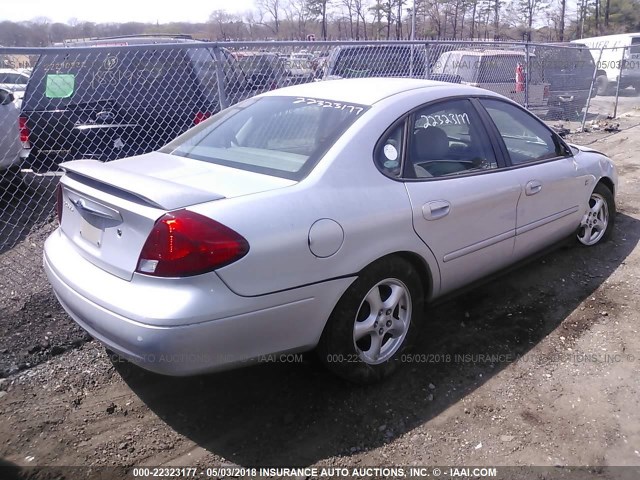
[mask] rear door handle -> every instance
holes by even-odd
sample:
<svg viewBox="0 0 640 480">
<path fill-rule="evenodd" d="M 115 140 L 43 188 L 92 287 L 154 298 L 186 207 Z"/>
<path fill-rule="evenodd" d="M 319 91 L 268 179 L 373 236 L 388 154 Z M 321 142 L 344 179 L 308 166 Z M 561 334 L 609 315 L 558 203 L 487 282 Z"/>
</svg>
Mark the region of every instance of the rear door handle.
<svg viewBox="0 0 640 480">
<path fill-rule="evenodd" d="M 449 214 L 450 210 L 450 202 L 443 200 L 438 200 L 429 202 L 422 207 L 423 217 L 427 220 L 435 220 L 443 217 Z"/>
<path fill-rule="evenodd" d="M 539 181 L 535 180 L 531 180 L 526 184 L 525 189 L 525 194 L 528 196 L 534 195 L 538 193 L 542 190 L 542 183 Z"/>
</svg>

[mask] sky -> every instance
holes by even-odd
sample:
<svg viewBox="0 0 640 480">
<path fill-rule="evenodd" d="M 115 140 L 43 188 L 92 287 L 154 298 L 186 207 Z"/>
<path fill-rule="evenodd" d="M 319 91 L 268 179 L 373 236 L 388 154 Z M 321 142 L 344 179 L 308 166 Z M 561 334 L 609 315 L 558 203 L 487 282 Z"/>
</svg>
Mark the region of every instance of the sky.
<svg viewBox="0 0 640 480">
<path fill-rule="evenodd" d="M 177 1 L 159 0 L 54 0 L 1 0 L 0 20 L 25 21 L 40 17 L 48 17 L 53 22 L 61 22 L 66 23 L 71 18 L 98 23 L 116 22 L 121 23 L 132 21 L 147 23 L 166 23 L 174 21 L 205 22 L 213 10 L 225 10 L 231 13 L 242 13 L 253 8 L 253 0 L 181 0 Z"/>
</svg>

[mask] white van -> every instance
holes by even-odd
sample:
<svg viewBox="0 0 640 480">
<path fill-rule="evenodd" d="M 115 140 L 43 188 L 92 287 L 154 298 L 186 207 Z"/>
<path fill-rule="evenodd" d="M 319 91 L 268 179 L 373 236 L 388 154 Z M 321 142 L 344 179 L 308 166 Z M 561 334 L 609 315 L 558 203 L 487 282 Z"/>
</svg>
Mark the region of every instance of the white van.
<svg viewBox="0 0 640 480">
<path fill-rule="evenodd" d="M 441 55 L 432 67 L 431 73 L 460 76 L 460 83 L 490 90 L 503 95 L 522 105 L 525 104 L 524 82 L 519 89 L 516 80 L 516 70 L 520 64 L 524 76 L 527 62 L 524 50 L 456 50 L 445 52 Z M 540 69 L 532 69 L 528 91 L 528 109 L 540 115 L 547 114 L 550 93 L 549 84 L 543 81 Z M 536 58 L 532 54 L 530 58 Z"/>
<path fill-rule="evenodd" d="M 572 43 L 580 43 L 586 45 L 590 50 L 597 67 L 596 87 L 598 95 L 613 94 L 618 83 L 621 89 L 631 86 L 640 92 L 640 33 L 628 33 L 587 38 L 572 41 Z"/>
</svg>

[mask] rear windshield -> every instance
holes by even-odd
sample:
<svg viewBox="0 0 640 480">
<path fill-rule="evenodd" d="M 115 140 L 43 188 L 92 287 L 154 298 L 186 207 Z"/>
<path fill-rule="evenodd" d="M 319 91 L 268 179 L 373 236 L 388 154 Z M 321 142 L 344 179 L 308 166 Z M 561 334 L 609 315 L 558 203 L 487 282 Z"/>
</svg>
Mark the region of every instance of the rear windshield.
<svg viewBox="0 0 640 480">
<path fill-rule="evenodd" d="M 344 132 L 368 107 L 361 105 L 333 102 L 319 99 L 298 97 L 264 97 L 249 99 L 219 113 L 207 121 L 187 132 L 160 150 L 161 152 L 221 165 L 291 179 L 298 180 L 308 173 L 322 156 Z"/>
<path fill-rule="evenodd" d="M 399 46 L 390 45 L 381 47 L 361 47 L 340 49 L 330 74 L 345 78 L 364 77 L 398 76 L 403 77 L 424 75 L 425 71 L 425 58 L 424 51 L 421 47 Z M 412 51 L 414 63 L 411 65 Z"/>
<path fill-rule="evenodd" d="M 42 109 L 63 108 L 68 105 L 78 105 L 112 101 L 121 104 L 145 105 L 174 104 L 195 96 L 194 92 L 198 85 L 198 81 L 208 83 L 197 89 L 199 93 L 203 91 L 216 92 L 215 76 L 202 74 L 197 67 L 213 64 L 212 56 L 206 49 L 176 50 L 158 48 L 147 50 L 117 50 L 73 51 L 42 55 L 32 74 L 25 100 L 25 109 Z"/>
<path fill-rule="evenodd" d="M 238 60 L 241 67 L 246 73 L 251 74 L 259 73 L 270 74 L 276 72 L 280 66 L 280 60 L 275 56 L 257 56 L 240 56 Z"/>
<path fill-rule="evenodd" d="M 562 71 L 563 72 L 576 70 L 593 71 L 594 67 L 594 63 L 592 55 L 589 49 L 585 46 L 580 45 L 575 47 L 536 47 L 536 55 L 543 68 L 547 71 L 553 73 Z"/>
</svg>

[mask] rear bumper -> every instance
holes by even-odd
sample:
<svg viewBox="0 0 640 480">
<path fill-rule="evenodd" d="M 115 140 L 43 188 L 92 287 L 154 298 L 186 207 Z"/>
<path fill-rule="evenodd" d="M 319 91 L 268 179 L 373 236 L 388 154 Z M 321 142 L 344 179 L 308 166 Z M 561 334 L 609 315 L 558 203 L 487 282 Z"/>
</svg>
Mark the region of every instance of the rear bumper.
<svg viewBox="0 0 640 480">
<path fill-rule="evenodd" d="M 589 90 L 580 90 L 576 91 L 551 91 L 550 94 L 549 105 L 555 106 L 576 105 L 586 106 L 587 101 L 589 97 Z"/>
<path fill-rule="evenodd" d="M 135 277 L 130 281 L 123 280 L 96 267 L 75 252 L 62 232 L 56 230 L 45 242 L 44 268 L 55 293 L 61 304 L 71 317 L 92 336 L 125 358 L 145 369 L 163 374 L 180 376 L 197 374 L 236 367 L 266 356 L 272 361 L 277 354 L 311 349 L 317 344 L 327 319 L 337 301 L 353 279 L 342 279 L 261 297 L 240 297 L 229 290 L 215 273 L 204 275 L 184 287 L 168 288 L 167 282 L 154 289 L 152 279 L 142 276 Z M 177 279 L 165 279 L 176 284 Z"/>
</svg>

